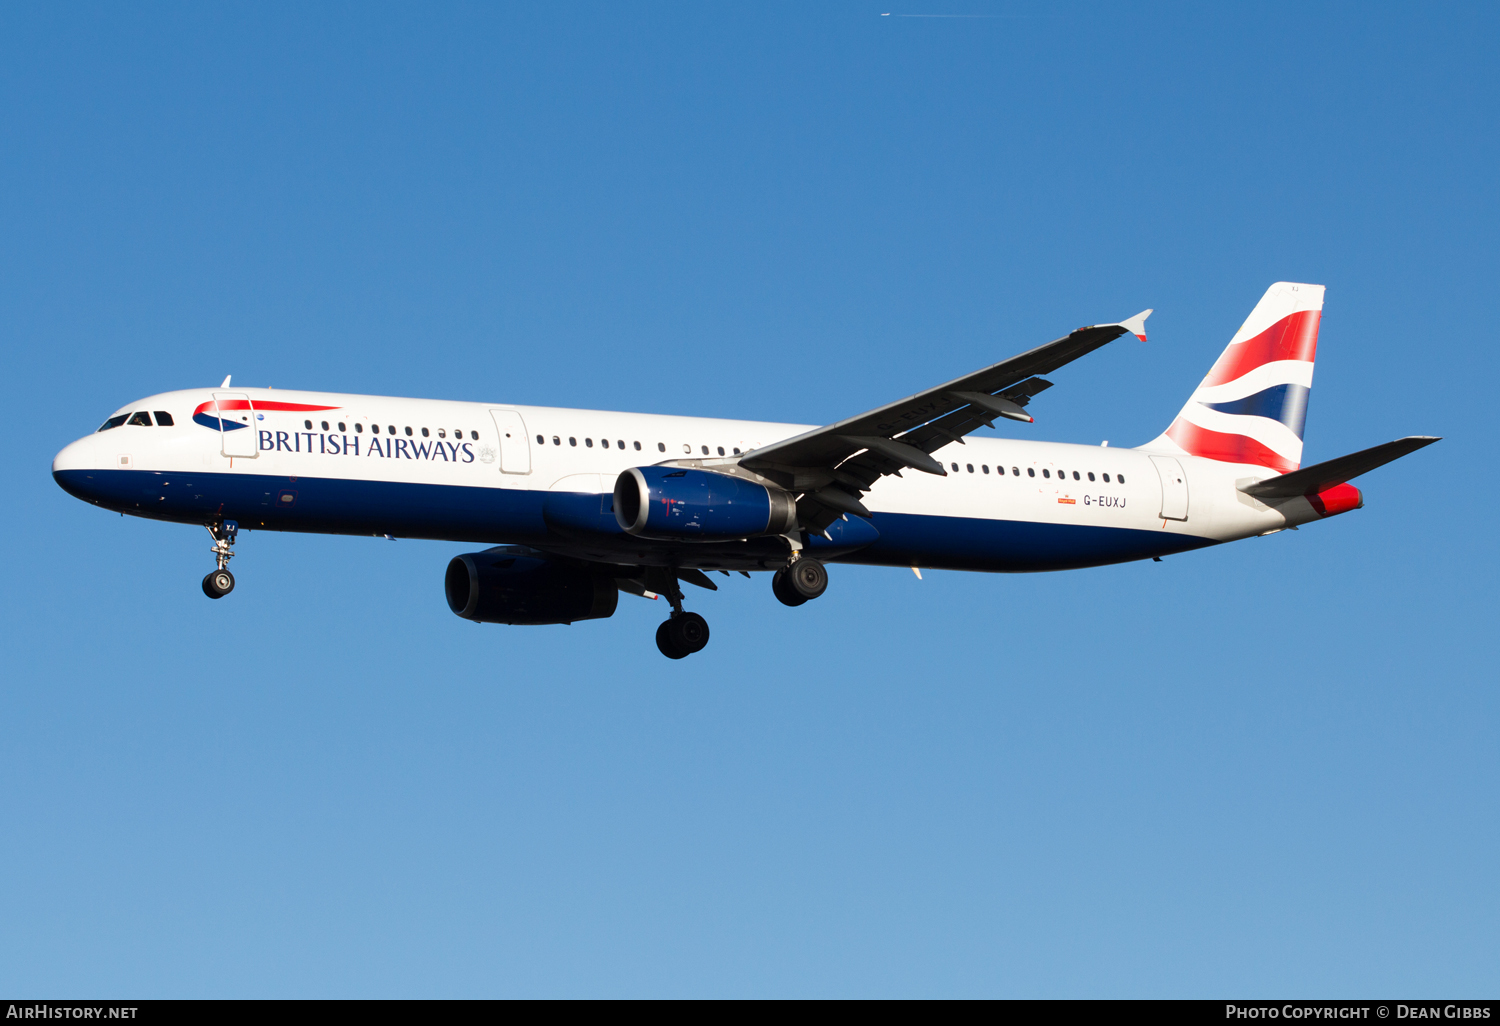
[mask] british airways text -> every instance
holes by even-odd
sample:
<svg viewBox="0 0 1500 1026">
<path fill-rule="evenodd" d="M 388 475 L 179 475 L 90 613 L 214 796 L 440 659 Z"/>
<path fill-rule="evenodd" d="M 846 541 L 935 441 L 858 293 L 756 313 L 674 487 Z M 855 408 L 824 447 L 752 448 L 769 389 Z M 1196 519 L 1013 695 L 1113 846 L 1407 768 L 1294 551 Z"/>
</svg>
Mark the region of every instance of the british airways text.
<svg viewBox="0 0 1500 1026">
<path fill-rule="evenodd" d="M 378 457 L 466 463 L 473 463 L 475 458 L 470 442 L 451 443 L 440 440 L 368 437 L 301 431 L 296 432 L 259 430 L 259 451 L 293 452 L 332 455 Z"/>
</svg>

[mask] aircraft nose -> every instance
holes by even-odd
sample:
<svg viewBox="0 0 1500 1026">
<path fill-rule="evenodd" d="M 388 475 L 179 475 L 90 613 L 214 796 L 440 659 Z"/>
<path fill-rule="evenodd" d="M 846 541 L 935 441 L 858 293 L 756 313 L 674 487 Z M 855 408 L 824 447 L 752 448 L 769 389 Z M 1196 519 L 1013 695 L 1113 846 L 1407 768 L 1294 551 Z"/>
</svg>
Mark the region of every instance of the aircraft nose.
<svg viewBox="0 0 1500 1026">
<path fill-rule="evenodd" d="M 53 479 L 65 491 L 79 499 L 99 505 L 107 505 L 108 499 L 104 485 L 107 472 L 118 458 L 107 444 L 102 444 L 98 435 L 91 435 L 80 439 L 63 448 L 55 457 L 52 466 Z"/>
<path fill-rule="evenodd" d="M 104 465 L 101 461 L 99 446 L 93 434 L 74 441 L 65 447 L 55 456 L 52 466 L 53 475 L 71 471 L 103 469 Z"/>
</svg>

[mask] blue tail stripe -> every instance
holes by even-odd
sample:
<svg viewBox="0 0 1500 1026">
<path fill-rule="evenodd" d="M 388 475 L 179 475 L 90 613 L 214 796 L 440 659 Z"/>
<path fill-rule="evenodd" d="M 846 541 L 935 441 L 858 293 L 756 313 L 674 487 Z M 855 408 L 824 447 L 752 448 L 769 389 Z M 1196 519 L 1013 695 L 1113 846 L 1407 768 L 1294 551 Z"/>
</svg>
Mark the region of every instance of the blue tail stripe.
<svg viewBox="0 0 1500 1026">
<path fill-rule="evenodd" d="M 1201 403 L 1206 407 L 1226 414 L 1257 416 L 1279 421 L 1292 430 L 1300 440 L 1303 436 L 1307 405 L 1310 388 L 1295 384 L 1279 384 L 1240 399 L 1221 403 Z"/>
</svg>

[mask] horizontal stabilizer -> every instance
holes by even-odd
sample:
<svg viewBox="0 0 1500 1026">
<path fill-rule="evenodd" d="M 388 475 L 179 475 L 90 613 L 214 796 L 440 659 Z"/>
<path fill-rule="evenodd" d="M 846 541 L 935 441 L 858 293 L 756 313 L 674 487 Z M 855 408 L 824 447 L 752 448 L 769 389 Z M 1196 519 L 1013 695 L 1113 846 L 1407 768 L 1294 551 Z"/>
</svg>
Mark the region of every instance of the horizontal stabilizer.
<svg viewBox="0 0 1500 1026">
<path fill-rule="evenodd" d="M 1440 440 L 1431 436 L 1410 436 L 1272 478 L 1241 488 L 1242 492 L 1258 498 L 1283 498 L 1315 494 L 1347 481 Z"/>
</svg>

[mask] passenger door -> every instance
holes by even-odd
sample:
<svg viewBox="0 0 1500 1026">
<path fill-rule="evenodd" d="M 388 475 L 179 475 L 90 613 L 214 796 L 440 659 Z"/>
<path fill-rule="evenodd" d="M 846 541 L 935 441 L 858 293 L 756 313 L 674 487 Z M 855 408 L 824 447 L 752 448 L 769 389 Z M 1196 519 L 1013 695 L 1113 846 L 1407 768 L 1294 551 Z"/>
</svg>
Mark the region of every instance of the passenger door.
<svg viewBox="0 0 1500 1026">
<path fill-rule="evenodd" d="M 1185 474 L 1178 460 L 1172 457 L 1152 455 L 1150 458 L 1160 478 L 1162 490 L 1162 502 L 1160 515 L 1163 519 L 1183 521 L 1188 520 L 1188 489 Z"/>
<path fill-rule="evenodd" d="M 522 475 L 531 473 L 530 443 L 525 424 L 517 410 L 490 409 L 499 434 L 500 452 L 500 468 L 503 473 Z"/>
<path fill-rule="evenodd" d="M 227 457 L 254 458 L 258 457 L 258 432 L 253 404 L 246 393 L 214 392 L 213 396 L 221 432 L 221 454 Z"/>
</svg>

